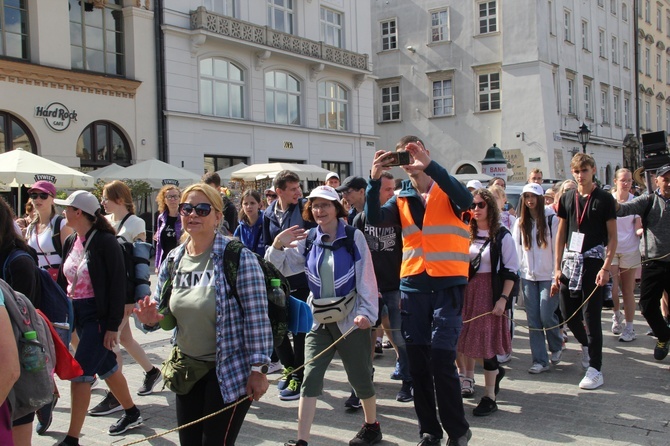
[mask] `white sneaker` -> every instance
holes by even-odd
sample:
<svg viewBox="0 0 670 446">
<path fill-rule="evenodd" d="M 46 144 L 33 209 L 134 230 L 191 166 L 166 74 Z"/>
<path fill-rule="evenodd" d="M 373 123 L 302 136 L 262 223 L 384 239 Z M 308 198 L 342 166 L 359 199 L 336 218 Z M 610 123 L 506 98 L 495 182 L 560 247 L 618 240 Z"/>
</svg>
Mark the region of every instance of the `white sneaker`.
<svg viewBox="0 0 670 446">
<path fill-rule="evenodd" d="M 596 389 L 604 384 L 603 374 L 599 371 L 589 366 L 584 377 L 579 384 L 580 389 L 592 390 Z"/>
<path fill-rule="evenodd" d="M 511 361 L 511 353 L 512 352 L 501 355 L 497 355 L 498 362 L 501 364 L 505 364 Z"/>
<path fill-rule="evenodd" d="M 551 353 L 550 360 L 553 365 L 556 365 L 560 363 L 562 355 L 562 350 L 559 350 L 559 351 Z"/>
<path fill-rule="evenodd" d="M 582 352 L 582 358 L 581 363 L 583 368 L 585 369 L 589 368 L 590 364 L 590 357 L 588 351 L 588 346 L 581 346 Z"/>
<path fill-rule="evenodd" d="M 634 329 L 632 328 L 624 327 L 623 331 L 619 337 L 619 341 L 622 342 L 631 342 L 636 339 L 636 335 Z"/>
<path fill-rule="evenodd" d="M 624 319 L 623 315 L 619 314 L 618 318 L 616 313 L 615 312 L 612 316 L 612 324 L 611 329 L 612 333 L 616 335 L 620 335 L 622 333 L 624 324 Z"/>
<path fill-rule="evenodd" d="M 280 372 L 284 369 L 283 368 L 282 364 L 278 361 L 276 362 L 272 362 L 268 365 L 268 369 L 267 374 L 272 374 Z"/>
<path fill-rule="evenodd" d="M 550 366 L 543 366 L 543 365 L 539 363 L 535 363 L 528 369 L 528 373 L 533 374 L 539 374 L 550 370 Z"/>
</svg>

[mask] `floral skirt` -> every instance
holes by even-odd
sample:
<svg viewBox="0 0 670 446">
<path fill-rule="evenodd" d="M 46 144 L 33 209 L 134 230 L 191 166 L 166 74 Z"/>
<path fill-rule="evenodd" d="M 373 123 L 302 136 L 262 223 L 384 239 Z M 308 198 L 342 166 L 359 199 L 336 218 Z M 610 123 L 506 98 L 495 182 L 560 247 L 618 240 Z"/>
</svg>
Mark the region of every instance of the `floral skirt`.
<svg viewBox="0 0 670 446">
<path fill-rule="evenodd" d="M 490 314 L 471 320 L 477 316 L 490 312 L 493 308 L 491 281 L 491 273 L 477 273 L 466 287 L 462 314 L 463 320 L 463 327 L 458 342 L 457 351 L 469 357 L 488 359 L 499 354 L 504 354 L 511 351 L 510 324 L 508 319 L 504 316 L 498 317 Z"/>
</svg>

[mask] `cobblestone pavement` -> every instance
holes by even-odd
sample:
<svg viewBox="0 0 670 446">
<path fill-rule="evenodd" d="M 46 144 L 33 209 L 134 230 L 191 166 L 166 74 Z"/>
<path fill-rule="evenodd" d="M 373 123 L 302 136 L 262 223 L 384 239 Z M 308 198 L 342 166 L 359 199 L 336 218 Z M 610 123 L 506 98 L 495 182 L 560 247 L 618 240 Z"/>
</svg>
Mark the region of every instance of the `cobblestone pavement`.
<svg viewBox="0 0 670 446">
<path fill-rule="evenodd" d="M 609 331 L 611 311 L 604 310 L 603 315 L 604 349 L 604 386 L 594 391 L 579 390 L 578 385 L 584 373 L 580 365 L 580 349 L 571 335 L 561 363 L 548 372 L 533 376 L 526 371 L 531 364 L 527 329 L 518 326 L 513 343 L 514 352 L 498 397 L 499 411 L 488 417 L 480 418 L 471 415 L 483 391 L 483 375 L 480 367 L 476 373 L 476 397 L 465 400 L 466 414 L 473 433 L 470 445 L 550 445 L 559 444 L 582 445 L 670 445 L 669 377 L 670 358 L 660 362 L 654 360 L 651 353 L 656 339 L 645 335 L 647 327 L 640 315 L 636 316 L 637 341 L 623 344 Z M 107 436 L 108 426 L 117 419 L 118 413 L 102 417 L 87 417 L 81 440 L 82 445 L 122 445 L 164 432 L 176 426 L 174 395 L 166 389 L 144 397 L 134 395 L 143 377 L 143 371 L 126 353 L 124 371 L 145 424 L 121 437 Z M 319 401 L 310 445 L 343 445 L 354 436 L 362 422 L 362 412 L 346 412 L 343 404 L 350 391 L 341 362 L 336 358 L 326 376 L 325 393 Z M 380 445 L 415 445 L 418 440 L 418 429 L 412 403 L 399 403 L 394 400 L 401 383 L 388 379 L 396 360 L 390 349 L 374 360 L 378 400 L 378 416 L 384 437 Z M 277 445 L 294 438 L 297 427 L 297 402 L 280 402 L 275 385 L 271 387 L 265 397 L 252 405 L 237 444 L 242 445 Z M 56 408 L 53 424 L 45 436 L 33 436 L 33 445 L 52 445 L 63 439 L 69 423 L 69 385 L 58 382 L 62 397 Z M 135 335 L 155 365 L 159 365 L 169 352 L 169 334 L 165 332 L 145 334 L 135 330 Z M 139 444 L 166 445 L 178 444 L 177 433 L 170 434 Z M 101 400 L 105 386 L 101 383 L 93 392 L 91 407 Z M 525 323 L 525 312 L 517 309 L 516 316 L 519 323 Z M 280 375 L 269 375 L 274 381 Z"/>
</svg>

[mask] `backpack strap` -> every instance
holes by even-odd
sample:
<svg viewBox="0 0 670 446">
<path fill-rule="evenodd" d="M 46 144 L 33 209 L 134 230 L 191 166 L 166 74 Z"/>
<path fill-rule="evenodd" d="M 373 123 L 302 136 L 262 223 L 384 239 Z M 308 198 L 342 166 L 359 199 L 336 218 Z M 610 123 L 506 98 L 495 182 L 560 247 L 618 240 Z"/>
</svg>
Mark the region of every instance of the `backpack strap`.
<svg viewBox="0 0 670 446">
<path fill-rule="evenodd" d="M 547 216 L 547 218 L 548 228 L 550 233 L 550 237 L 553 241 L 553 229 L 552 227 L 553 223 L 553 219 L 555 215 L 556 214 L 551 214 Z"/>
<path fill-rule="evenodd" d="M 31 258 L 30 254 L 20 249 L 16 248 L 10 252 L 5 261 L 3 265 L 2 272 L 2 279 L 7 282 L 11 282 L 8 280 L 9 274 L 9 267 L 14 260 L 18 257 L 23 256 L 27 256 Z"/>
<path fill-rule="evenodd" d="M 645 253 L 645 258 L 648 259 L 647 233 L 648 223 L 648 217 L 653 206 L 653 203 L 655 199 L 654 194 L 656 193 L 651 193 L 646 205 L 645 210 L 641 218 L 643 233 Z"/>
<path fill-rule="evenodd" d="M 62 222 L 64 218 L 62 215 L 58 215 L 56 218 L 52 228 L 52 243 L 57 254 L 62 257 L 63 248 L 60 235 L 61 227 Z"/>
<path fill-rule="evenodd" d="M 355 243 L 354 234 L 358 229 L 354 227 L 349 225 L 345 225 L 344 229 L 345 229 L 346 238 L 344 242 L 344 245 L 350 255 L 355 259 L 355 248 L 354 250 Z M 305 249 L 303 253 L 304 257 L 307 258 L 313 246 L 314 242 L 316 238 L 316 228 L 311 228 L 307 236 L 305 243 Z"/>
<path fill-rule="evenodd" d="M 224 250 L 223 257 L 223 262 L 225 278 L 229 285 L 231 293 L 241 308 L 242 306 L 237 291 L 236 285 L 238 268 L 241 260 L 241 252 L 245 245 L 241 242 L 233 239 L 229 241 Z"/>
</svg>

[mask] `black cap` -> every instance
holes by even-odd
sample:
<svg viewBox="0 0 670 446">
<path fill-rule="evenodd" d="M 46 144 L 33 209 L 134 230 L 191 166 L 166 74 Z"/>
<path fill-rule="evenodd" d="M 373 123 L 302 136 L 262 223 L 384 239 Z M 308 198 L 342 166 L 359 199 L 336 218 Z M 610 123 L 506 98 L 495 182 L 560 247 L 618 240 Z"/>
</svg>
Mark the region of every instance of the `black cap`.
<svg viewBox="0 0 670 446">
<path fill-rule="evenodd" d="M 656 176 L 662 176 L 669 172 L 670 172 L 670 164 L 666 164 L 657 169 L 656 174 Z"/>
<path fill-rule="evenodd" d="M 353 189 L 358 190 L 367 188 L 367 181 L 363 178 L 359 176 L 348 176 L 336 190 L 339 192 L 342 192 L 348 189 Z"/>
</svg>

